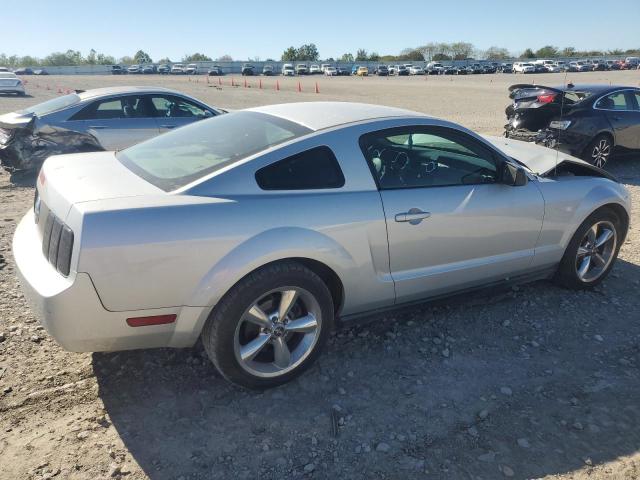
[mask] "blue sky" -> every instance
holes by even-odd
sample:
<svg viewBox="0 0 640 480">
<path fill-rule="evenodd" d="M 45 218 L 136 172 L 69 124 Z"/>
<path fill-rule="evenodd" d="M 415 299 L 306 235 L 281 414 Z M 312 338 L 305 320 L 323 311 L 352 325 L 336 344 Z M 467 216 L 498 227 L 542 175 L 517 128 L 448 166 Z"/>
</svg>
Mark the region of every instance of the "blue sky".
<svg viewBox="0 0 640 480">
<path fill-rule="evenodd" d="M 587 49 L 640 48 L 640 0 L 618 0 L 612 3 L 595 0 L 554 1 L 546 0 L 435 0 L 356 1 L 314 0 L 219 0 L 213 1 L 177 0 L 30 0 L 23 4 L 14 0 L 0 0 L 2 40 L 0 53 L 43 56 L 53 51 L 76 49 L 86 54 L 90 48 L 118 57 L 132 55 L 139 49 L 146 50 L 155 59 L 166 56 L 175 61 L 188 53 L 201 52 L 213 58 L 229 53 L 234 59 L 280 57 L 284 48 L 314 42 L 323 58 L 339 56 L 346 52 L 354 53 L 360 47 L 383 54 L 394 54 L 405 48 L 432 42 L 469 41 L 481 50 L 496 45 L 517 53 L 528 47 L 535 49 L 547 44 Z"/>
</svg>

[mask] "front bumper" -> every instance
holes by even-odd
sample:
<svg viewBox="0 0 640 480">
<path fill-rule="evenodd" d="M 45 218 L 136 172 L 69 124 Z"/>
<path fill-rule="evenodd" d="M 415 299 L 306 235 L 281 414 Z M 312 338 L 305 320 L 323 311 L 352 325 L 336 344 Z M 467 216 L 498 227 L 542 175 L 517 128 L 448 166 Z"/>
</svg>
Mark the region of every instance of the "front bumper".
<svg viewBox="0 0 640 480">
<path fill-rule="evenodd" d="M 194 344 L 211 309 L 198 307 L 182 307 L 116 312 L 106 310 L 102 304 L 89 275 L 85 273 L 72 273 L 67 277 L 61 276 L 42 254 L 42 240 L 31 210 L 19 223 L 13 238 L 13 252 L 18 274 L 24 295 L 32 309 L 48 333 L 65 349 L 77 352 L 110 351 L 160 347 L 188 347 Z M 126 318 L 168 314 L 177 314 L 175 323 L 140 327 L 129 327 L 126 322 Z"/>
</svg>

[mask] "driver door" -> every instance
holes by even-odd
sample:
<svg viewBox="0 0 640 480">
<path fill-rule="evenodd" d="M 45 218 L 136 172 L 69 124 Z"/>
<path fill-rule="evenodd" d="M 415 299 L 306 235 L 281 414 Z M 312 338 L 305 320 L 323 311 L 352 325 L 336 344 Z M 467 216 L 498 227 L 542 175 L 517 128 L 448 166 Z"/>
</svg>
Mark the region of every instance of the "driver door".
<svg viewBox="0 0 640 480">
<path fill-rule="evenodd" d="M 395 283 L 397 303 L 407 302 L 504 279 L 525 271 L 530 266 L 543 221 L 544 205 L 542 196 L 534 181 L 518 187 L 499 184 L 498 167 L 502 160 L 500 155 L 478 140 L 463 132 L 449 128 L 417 126 L 397 128 L 368 134 L 361 139 L 361 143 L 378 184 L 386 218 L 390 258 L 390 269 Z"/>
<path fill-rule="evenodd" d="M 204 107 L 186 99 L 173 95 L 151 95 L 151 101 L 156 112 L 156 119 L 158 127 L 161 133 L 213 116 L 213 112 L 204 108 Z"/>
</svg>

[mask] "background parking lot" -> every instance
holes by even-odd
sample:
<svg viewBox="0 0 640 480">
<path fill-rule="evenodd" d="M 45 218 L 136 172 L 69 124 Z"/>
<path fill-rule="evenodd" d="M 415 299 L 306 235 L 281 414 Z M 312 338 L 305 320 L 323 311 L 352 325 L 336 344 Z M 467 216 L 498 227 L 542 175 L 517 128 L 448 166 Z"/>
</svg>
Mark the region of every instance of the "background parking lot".
<svg viewBox="0 0 640 480">
<path fill-rule="evenodd" d="M 0 479 L 89 478 L 163 479 L 254 478 L 538 478 L 640 478 L 640 372 L 640 226 L 640 158 L 612 159 L 610 169 L 633 195 L 632 226 L 613 272 L 601 286 L 590 292 L 571 292 L 545 282 L 444 301 L 379 316 L 372 323 L 336 332 L 318 363 L 297 381 L 264 393 L 241 391 L 218 377 L 199 344 L 195 349 L 83 354 L 65 352 L 48 337 L 27 306 L 19 290 L 11 253 L 11 238 L 17 222 L 33 203 L 33 179 L 25 178 L 12 183 L 3 171 L 0 179 Z M 238 76 L 212 77 L 108 76 L 52 76 L 28 79 L 27 97 L 0 96 L 0 114 L 38 103 L 67 90 L 117 85 L 157 85 L 180 90 L 216 107 L 235 109 L 282 102 L 330 100 L 368 102 L 408 108 L 451 120 L 481 133 L 500 135 L 504 126 L 509 84 L 533 82 L 553 86 L 564 82 L 639 85 L 640 71 L 567 74 L 393 77 L 354 77 L 246 78 Z"/>
</svg>

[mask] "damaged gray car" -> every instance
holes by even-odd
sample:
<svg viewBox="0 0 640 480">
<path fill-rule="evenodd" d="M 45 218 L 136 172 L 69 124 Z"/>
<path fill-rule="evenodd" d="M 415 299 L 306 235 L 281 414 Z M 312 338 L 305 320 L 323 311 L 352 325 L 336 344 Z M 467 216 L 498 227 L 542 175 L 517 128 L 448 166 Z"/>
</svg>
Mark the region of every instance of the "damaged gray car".
<svg viewBox="0 0 640 480">
<path fill-rule="evenodd" d="M 169 89 L 149 87 L 111 87 L 77 92 L 55 98 L 20 111 L 0 115 L 0 165 L 9 172 L 24 172 L 38 170 L 45 159 L 52 155 L 83 152 L 120 150 L 175 128 L 200 120 L 218 115 L 224 112 L 183 94 Z"/>
</svg>

